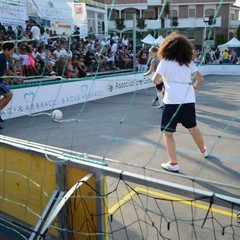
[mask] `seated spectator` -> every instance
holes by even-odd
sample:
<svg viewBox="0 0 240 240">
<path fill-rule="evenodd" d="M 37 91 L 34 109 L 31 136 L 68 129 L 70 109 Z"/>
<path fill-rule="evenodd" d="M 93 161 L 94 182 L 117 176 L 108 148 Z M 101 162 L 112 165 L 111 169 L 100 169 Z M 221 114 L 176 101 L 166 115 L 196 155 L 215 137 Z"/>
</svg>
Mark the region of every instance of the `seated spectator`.
<svg viewBox="0 0 240 240">
<path fill-rule="evenodd" d="M 123 57 L 124 64 L 124 68 L 131 68 L 132 66 L 132 61 L 131 56 L 129 52 L 128 48 L 124 48 Z"/>
<path fill-rule="evenodd" d="M 29 55 L 27 51 L 27 47 L 26 45 L 22 45 L 20 48 L 19 58 L 21 67 L 22 67 L 22 71 L 24 76 L 30 76 L 32 75 L 31 72 L 30 64 Z"/>
<path fill-rule="evenodd" d="M 37 75 L 38 75 L 38 71 L 40 68 L 40 64 L 37 63 L 33 55 L 33 53 L 31 47 L 32 46 L 26 45 L 27 52 L 29 56 L 30 67 L 30 71 L 32 76 Z"/>
<path fill-rule="evenodd" d="M 66 61 L 67 61 L 66 57 L 62 55 L 56 62 L 55 64 L 55 68 L 57 75 L 62 77 L 66 77 L 66 68 L 67 64 Z"/>
<path fill-rule="evenodd" d="M 78 76 L 79 72 L 78 69 L 74 69 L 72 63 L 72 58 L 70 57 L 68 57 L 67 62 L 66 70 L 67 74 L 67 78 L 78 78 Z"/>
<path fill-rule="evenodd" d="M 104 71 L 106 66 L 106 58 L 103 53 L 103 49 L 99 47 L 101 46 L 97 45 L 96 48 L 96 52 L 95 54 L 97 61 L 98 66 L 100 71 Z"/>
<path fill-rule="evenodd" d="M 65 56 L 67 58 L 68 53 L 67 53 L 65 49 L 63 49 L 59 43 L 58 45 L 57 43 L 56 48 L 53 52 L 53 55 L 56 61 L 57 60 L 61 57 L 59 56 Z"/>
<path fill-rule="evenodd" d="M 51 64 L 48 58 L 47 57 L 47 53 L 45 48 L 41 45 L 40 45 L 37 50 L 35 57 L 40 65 L 43 71 L 43 75 L 44 74 L 46 70 L 47 75 L 54 75 L 57 73 L 55 72 L 54 72 Z"/>
<path fill-rule="evenodd" d="M 109 69 L 115 69 L 116 67 L 115 61 L 115 57 L 114 53 L 111 52 L 111 48 L 109 48 L 106 53 L 106 68 Z"/>
<path fill-rule="evenodd" d="M 116 66 L 118 69 L 123 68 L 124 68 L 124 59 L 123 61 L 124 57 L 124 54 L 122 49 L 118 48 L 118 49 L 115 55 L 115 60 Z"/>
<path fill-rule="evenodd" d="M 16 35 L 14 31 L 13 30 L 12 26 L 8 26 L 7 31 L 5 33 L 7 40 L 16 40 Z"/>
<path fill-rule="evenodd" d="M 84 57 L 82 56 L 79 57 L 79 60 L 77 56 L 75 56 L 72 61 L 73 67 L 73 68 L 78 70 L 79 72 L 78 77 L 85 77 L 87 76 L 86 67 L 84 63 Z"/>
<path fill-rule="evenodd" d="M 92 47 L 90 46 L 89 45 L 88 50 L 86 53 L 85 60 L 86 65 L 90 70 L 94 71 L 96 70 L 96 66 L 97 60 L 95 55 L 92 50 Z"/>
</svg>

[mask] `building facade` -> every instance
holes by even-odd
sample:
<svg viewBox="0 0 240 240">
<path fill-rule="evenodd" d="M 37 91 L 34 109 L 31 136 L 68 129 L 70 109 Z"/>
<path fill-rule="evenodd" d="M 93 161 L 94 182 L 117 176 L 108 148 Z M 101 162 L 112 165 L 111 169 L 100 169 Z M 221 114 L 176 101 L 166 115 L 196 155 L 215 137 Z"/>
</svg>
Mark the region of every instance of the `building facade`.
<svg viewBox="0 0 240 240">
<path fill-rule="evenodd" d="M 105 0 L 108 12 L 108 17 L 110 20 L 107 27 L 110 32 L 117 32 L 121 34 L 131 33 L 133 27 L 133 16 L 136 15 L 136 24 L 137 38 L 142 38 L 150 33 L 155 37 L 161 35 L 166 36 L 169 31 L 178 31 L 186 35 L 194 45 L 200 47 L 207 44 L 206 42 L 213 47 L 217 44 L 220 37 L 226 41 L 235 36 L 239 23 L 239 14 L 240 8 L 234 5 L 235 1 L 229 0 L 220 1 L 214 0 L 197 0 L 193 1 L 185 0 L 122 0 L 115 0 L 113 5 L 111 0 Z M 211 19 L 212 16 L 213 22 Z"/>
</svg>

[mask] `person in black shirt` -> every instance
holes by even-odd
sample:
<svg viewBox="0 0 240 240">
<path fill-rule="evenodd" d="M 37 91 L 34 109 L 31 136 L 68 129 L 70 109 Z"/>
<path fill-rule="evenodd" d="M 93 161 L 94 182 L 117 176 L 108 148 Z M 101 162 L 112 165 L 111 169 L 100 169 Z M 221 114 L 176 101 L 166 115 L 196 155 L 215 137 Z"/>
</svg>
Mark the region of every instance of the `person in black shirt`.
<svg viewBox="0 0 240 240">
<path fill-rule="evenodd" d="M 3 81 L 3 77 L 5 74 L 8 68 L 8 57 L 9 57 L 13 54 L 15 45 L 13 42 L 7 42 L 3 44 L 2 48 L 3 52 L 0 55 L 0 95 L 4 97 L 0 100 L 0 111 L 9 103 L 12 98 L 13 95 L 9 88 L 5 85 Z M 0 122 L 4 122 L 3 121 L 0 114 Z"/>
</svg>

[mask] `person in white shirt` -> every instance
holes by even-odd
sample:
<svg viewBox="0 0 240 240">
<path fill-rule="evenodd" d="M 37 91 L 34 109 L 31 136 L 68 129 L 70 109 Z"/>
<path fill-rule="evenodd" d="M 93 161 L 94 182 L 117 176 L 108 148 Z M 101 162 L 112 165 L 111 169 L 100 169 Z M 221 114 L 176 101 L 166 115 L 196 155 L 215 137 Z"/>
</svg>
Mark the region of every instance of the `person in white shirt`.
<svg viewBox="0 0 240 240">
<path fill-rule="evenodd" d="M 62 48 L 60 44 L 57 44 L 56 48 L 53 52 L 53 57 L 54 55 L 55 60 L 59 60 L 61 56 L 65 56 L 66 60 L 68 55 L 68 54 L 66 50 Z"/>
<path fill-rule="evenodd" d="M 127 47 L 129 45 L 129 41 L 126 35 L 124 35 L 122 39 L 122 43 L 124 47 Z"/>
<path fill-rule="evenodd" d="M 176 151 L 176 144 L 173 136 L 179 122 L 190 132 L 202 156 L 208 157 L 207 147 L 205 147 L 203 138 L 199 128 L 198 128 L 196 120 L 195 105 L 195 93 L 194 89 L 197 89 L 198 85 L 204 81 L 203 77 L 198 71 L 197 67 L 193 61 L 193 47 L 190 41 L 183 35 L 174 32 L 167 36 L 160 47 L 158 55 L 161 60 L 152 79 L 153 83 L 157 84 L 164 83 L 165 92 L 163 100 L 164 105 L 161 124 L 161 131 L 163 131 L 163 138 L 170 161 L 166 163 L 161 164 L 161 167 L 165 170 L 173 172 L 179 172 L 179 166 Z M 196 79 L 193 83 L 191 79 Z"/>
<path fill-rule="evenodd" d="M 40 39 L 40 34 L 41 36 L 40 32 L 40 28 L 37 26 L 35 21 L 31 20 L 30 22 L 31 28 L 30 33 L 31 31 L 31 38 L 36 40 L 39 41 Z"/>
</svg>

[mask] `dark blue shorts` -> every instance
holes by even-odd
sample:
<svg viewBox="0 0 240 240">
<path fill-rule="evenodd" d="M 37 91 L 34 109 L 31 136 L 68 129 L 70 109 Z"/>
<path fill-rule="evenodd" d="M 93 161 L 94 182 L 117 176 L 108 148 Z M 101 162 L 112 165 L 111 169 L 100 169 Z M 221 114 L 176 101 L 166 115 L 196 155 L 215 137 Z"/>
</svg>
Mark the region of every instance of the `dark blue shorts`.
<svg viewBox="0 0 240 240">
<path fill-rule="evenodd" d="M 156 89 L 160 91 L 162 91 L 163 87 L 163 82 L 160 84 L 156 84 Z"/>
<path fill-rule="evenodd" d="M 180 123 L 186 128 L 192 128 L 196 126 L 197 125 L 196 121 L 195 104 L 196 103 L 187 103 L 185 104 L 165 104 L 163 110 L 161 126 L 161 131 L 165 131 L 174 132 L 176 131 L 177 124 Z"/>
<path fill-rule="evenodd" d="M 10 92 L 10 89 L 2 82 L 0 82 L 0 95 L 4 95 L 5 93 Z"/>
</svg>

